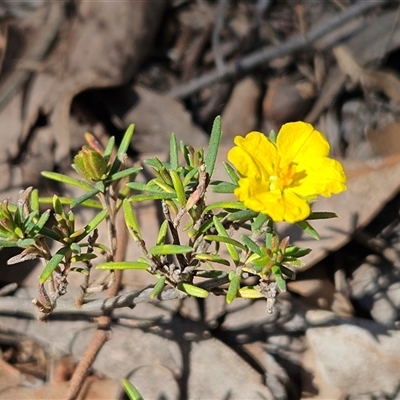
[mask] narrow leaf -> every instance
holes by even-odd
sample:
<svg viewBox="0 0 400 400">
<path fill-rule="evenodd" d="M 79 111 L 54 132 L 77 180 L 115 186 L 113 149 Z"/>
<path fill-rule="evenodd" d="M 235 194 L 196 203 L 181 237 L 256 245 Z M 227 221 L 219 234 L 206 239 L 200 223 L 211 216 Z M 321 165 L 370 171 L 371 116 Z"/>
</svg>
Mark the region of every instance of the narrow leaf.
<svg viewBox="0 0 400 400">
<path fill-rule="evenodd" d="M 122 381 L 122 385 L 127 396 L 128 396 L 129 400 L 144 400 L 141 394 L 140 393 L 131 382 L 126 379 L 123 379 Z"/>
<path fill-rule="evenodd" d="M 83 206 L 94 208 L 101 209 L 103 208 L 102 204 L 98 201 L 91 199 L 89 199 L 81 203 L 82 207 Z M 77 199 L 66 197 L 59 197 L 61 204 L 66 205 L 70 205 Z M 42 204 L 52 204 L 52 198 L 48 197 L 40 197 L 38 201 Z"/>
<path fill-rule="evenodd" d="M 231 183 L 227 182 L 220 182 L 217 184 L 212 186 L 212 192 L 217 193 L 225 193 L 229 194 L 233 193 L 237 186 Z"/>
<path fill-rule="evenodd" d="M 252 240 L 249 236 L 241 234 L 240 237 L 244 244 L 254 253 L 260 256 L 261 258 L 263 255 L 263 254 L 258 244 Z"/>
<path fill-rule="evenodd" d="M 110 182 L 121 179 L 127 176 L 132 175 L 136 176 L 138 172 L 142 170 L 142 168 L 140 167 L 134 167 L 126 169 L 115 173 L 111 175 L 107 178 L 107 182 Z"/>
<path fill-rule="evenodd" d="M 221 202 L 216 202 L 211 204 L 204 209 L 204 213 L 218 208 L 227 209 L 233 209 L 246 210 L 247 208 L 243 203 L 236 201 L 219 201 Z"/>
<path fill-rule="evenodd" d="M 214 121 L 211 132 L 208 151 L 205 160 L 206 172 L 211 176 L 214 171 L 215 164 L 217 159 L 217 156 L 222 135 L 221 124 L 221 117 L 217 116 Z"/>
<path fill-rule="evenodd" d="M 237 297 L 248 299 L 255 299 L 262 298 L 263 296 L 260 292 L 259 290 L 252 286 L 246 286 L 238 289 Z"/>
<path fill-rule="evenodd" d="M 241 278 L 240 276 L 234 275 L 230 281 L 226 297 L 226 301 L 228 304 L 232 303 L 232 302 L 237 296 L 238 291 L 240 286 Z"/>
<path fill-rule="evenodd" d="M 178 150 L 177 140 L 175 135 L 173 132 L 170 137 L 170 160 L 169 160 L 172 171 L 178 169 L 179 165 Z"/>
<path fill-rule="evenodd" d="M 228 215 L 227 220 L 230 221 L 246 221 L 251 220 L 256 217 L 257 217 L 258 213 L 250 210 L 241 210 L 239 211 L 233 212 Z"/>
<path fill-rule="evenodd" d="M 115 142 L 115 137 L 113 136 L 111 136 L 108 141 L 107 145 L 104 151 L 103 155 L 107 160 L 110 157 L 114 148 Z"/>
<path fill-rule="evenodd" d="M 152 299 L 156 298 L 162 291 L 164 289 L 166 280 L 166 276 L 163 276 L 159 278 L 152 291 L 151 292 L 149 297 Z"/>
<path fill-rule="evenodd" d="M 159 193 L 153 192 L 149 193 L 147 193 L 136 195 L 131 196 L 128 201 L 137 202 L 147 201 L 154 200 L 163 200 L 172 199 L 176 198 L 176 193 L 169 193 L 161 192 Z"/>
<path fill-rule="evenodd" d="M 120 262 L 109 262 L 101 263 L 96 266 L 96 269 L 105 270 L 125 270 L 129 269 L 142 270 L 147 270 L 149 266 L 149 263 L 138 261 L 122 261 Z"/>
<path fill-rule="evenodd" d="M 75 178 L 69 176 L 54 172 L 48 171 L 44 171 L 40 173 L 45 177 L 49 179 L 50 179 L 67 184 L 78 187 L 85 190 L 85 191 L 92 190 L 93 187 L 87 183 L 81 181 Z"/>
<path fill-rule="evenodd" d="M 261 228 L 268 219 L 269 219 L 268 215 L 260 213 L 259 213 L 255 219 L 251 226 L 253 231 L 257 231 L 261 229 Z"/>
<path fill-rule="evenodd" d="M 280 266 L 276 265 L 274 266 L 273 266 L 271 270 L 275 278 L 277 286 L 280 292 L 286 292 L 286 282 L 284 278 L 283 277 L 282 272 Z"/>
<path fill-rule="evenodd" d="M 221 242 L 223 243 L 232 245 L 237 247 L 240 248 L 245 251 L 246 249 L 246 247 L 241 243 L 236 240 L 231 238 L 232 237 L 226 237 L 215 235 L 205 235 L 204 238 L 205 240 L 217 242 Z"/>
<path fill-rule="evenodd" d="M 134 131 L 134 124 L 131 124 L 126 131 L 121 142 L 117 152 L 117 158 L 122 162 L 124 158 L 125 154 L 126 154 L 132 140 L 133 135 Z"/>
<path fill-rule="evenodd" d="M 140 238 L 141 236 L 141 231 L 131 204 L 127 199 L 123 199 L 123 210 L 125 222 L 128 228 L 128 229 L 132 229 Z"/>
<path fill-rule="evenodd" d="M 298 226 L 306 233 L 314 239 L 317 240 L 320 238 L 318 232 L 306 221 L 301 221 L 296 223 L 297 227 Z"/>
<path fill-rule="evenodd" d="M 177 285 L 178 289 L 186 293 L 191 296 L 199 298 L 205 298 L 209 295 L 208 291 L 204 289 L 188 283 L 181 283 Z"/>
<path fill-rule="evenodd" d="M 223 258 L 218 255 L 206 253 L 198 253 L 194 255 L 195 258 L 201 261 L 204 261 L 213 262 L 228 266 L 230 265 L 230 262 L 227 260 Z"/>
<path fill-rule="evenodd" d="M 92 190 L 86 193 L 73 201 L 70 205 L 70 207 L 71 209 L 85 202 L 93 197 L 99 193 L 101 191 L 97 188 L 92 188 Z"/>
<path fill-rule="evenodd" d="M 42 283 L 46 282 L 64 258 L 66 254 L 70 251 L 68 247 L 63 247 L 58 250 L 48 262 L 46 265 L 39 278 L 39 282 Z"/>
<path fill-rule="evenodd" d="M 236 265 L 238 264 L 239 260 L 239 254 L 235 246 L 231 244 L 225 242 L 228 251 L 231 257 L 235 264 Z M 214 226 L 215 226 L 217 231 L 221 236 L 225 238 L 229 238 L 229 236 L 222 224 L 216 216 L 214 216 L 213 219 Z"/>
<path fill-rule="evenodd" d="M 327 219 L 336 218 L 338 217 L 336 213 L 332 212 L 312 212 L 307 218 L 307 220 L 314 220 Z"/>
<path fill-rule="evenodd" d="M 178 201 L 181 206 L 184 206 L 186 203 L 186 196 L 185 194 L 183 185 L 181 180 L 178 174 L 175 170 L 169 170 L 170 174 L 175 191 L 176 192 Z"/>
<path fill-rule="evenodd" d="M 165 240 L 167 235 L 169 222 L 166 220 L 164 220 L 160 227 L 157 239 L 156 241 L 156 245 L 161 245 L 165 244 Z"/>
<path fill-rule="evenodd" d="M 228 175 L 232 181 L 232 183 L 236 186 L 238 186 L 239 178 L 234 168 L 229 164 L 225 162 L 223 162 L 223 165 Z"/>
<path fill-rule="evenodd" d="M 192 247 L 188 246 L 169 244 L 166 244 L 162 245 L 157 245 L 151 248 L 149 251 L 152 255 L 168 255 L 181 254 L 185 254 L 193 251 Z"/>
</svg>

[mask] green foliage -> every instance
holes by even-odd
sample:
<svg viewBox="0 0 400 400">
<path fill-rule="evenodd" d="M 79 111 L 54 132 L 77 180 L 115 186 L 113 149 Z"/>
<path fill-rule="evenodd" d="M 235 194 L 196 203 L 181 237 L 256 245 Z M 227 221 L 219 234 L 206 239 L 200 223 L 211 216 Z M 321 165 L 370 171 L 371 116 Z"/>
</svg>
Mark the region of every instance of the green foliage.
<svg viewBox="0 0 400 400">
<path fill-rule="evenodd" d="M 311 251 L 290 244 L 288 238 L 279 240 L 273 221 L 268 216 L 248 209 L 243 203 L 232 199 L 207 203 L 207 193 L 210 189 L 215 193 L 233 194 L 241 178 L 229 163 L 222 163 L 230 182 L 213 179 L 221 136 L 221 121 L 218 116 L 213 123 L 208 152 L 177 142 L 175 135 L 171 135 L 169 161 L 165 162 L 155 157 L 144 161 L 154 175 L 147 183 L 135 182 L 141 168 L 128 165 L 127 151 L 133 136 L 134 126 L 128 128 L 118 148 L 114 149 L 115 141 L 112 137 L 103 151 L 91 135 L 87 135 L 88 142 L 74 158 L 74 166 L 79 178 L 53 172 L 43 172 L 43 176 L 68 186 L 73 186 L 82 192 L 77 198 L 60 197 L 40 198 L 37 190 L 29 188 L 21 194 L 16 206 L 4 199 L 0 208 L 0 247 L 22 247 L 22 253 L 10 260 L 10 264 L 36 258 L 43 259 L 44 267 L 39 279 L 44 303 L 36 302 L 42 312 L 50 313 L 56 305 L 56 298 L 65 293 L 68 274 L 73 270 L 87 276 L 87 286 L 83 286 L 83 296 L 95 290 L 90 284 L 90 273 L 93 261 L 106 274 L 118 270 L 135 270 L 154 275 L 154 285 L 149 296 L 149 301 L 160 296 L 164 290 L 172 288 L 181 294 L 205 299 L 212 292 L 225 293 L 227 302 L 231 303 L 237 297 L 256 299 L 266 297 L 268 285 L 275 285 L 279 293 L 286 291 L 286 279 L 294 279 L 296 267 L 301 265 L 300 259 Z M 115 261 L 115 217 L 121 209 L 130 237 L 144 254 L 136 260 Z M 137 203 L 159 201 L 165 218 L 160 224 L 158 234 L 151 240 L 145 240 L 136 213 Z M 94 216 L 85 226 L 76 226 L 75 214 L 77 206 L 93 209 Z M 306 220 L 296 224 L 315 239 L 319 235 Z M 124 381 L 123 385 L 130 398 L 142 398 L 130 382 Z M 103 229 L 109 233 L 108 243 L 98 243 L 98 229 Z M 311 213 L 309 220 L 335 217 L 334 213 Z M 45 285 L 50 282 L 56 293 L 51 296 L 43 296 Z M 250 276 L 257 277 L 259 285 L 247 286 L 245 280 Z M 41 211 L 40 205 L 51 205 L 51 209 Z M 54 251 L 47 242 L 57 243 Z"/>
</svg>

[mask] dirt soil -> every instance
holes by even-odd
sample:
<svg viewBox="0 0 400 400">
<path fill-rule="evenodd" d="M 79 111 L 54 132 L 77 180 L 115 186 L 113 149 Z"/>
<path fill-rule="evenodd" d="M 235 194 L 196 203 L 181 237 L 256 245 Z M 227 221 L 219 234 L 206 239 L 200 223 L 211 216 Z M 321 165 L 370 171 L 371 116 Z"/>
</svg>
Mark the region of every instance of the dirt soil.
<svg viewBox="0 0 400 400">
<path fill-rule="evenodd" d="M 48 196 L 65 189 L 51 184 L 41 176 L 41 170 L 71 173 L 71 160 L 85 142 L 84 132 L 91 132 L 102 144 L 112 135 L 119 142 L 128 125 L 135 123 L 135 134 L 128 153 L 135 164 L 154 155 L 167 159 L 170 133 L 194 147 L 206 147 L 214 117 L 222 115 L 223 137 L 219 160 L 223 162 L 235 136 L 257 130 L 267 134 L 287 122 L 302 120 L 311 123 L 328 137 L 332 156 L 341 160 L 348 176 L 348 191 L 334 198 L 317 201 L 316 209 L 335 211 L 341 218 L 315 223 L 321 240 L 309 240 L 292 226 L 282 225 L 279 230 L 297 245 L 314 248 L 285 293 L 278 296 L 273 314 L 266 313 L 266 302 L 238 299 L 228 306 L 222 296 L 144 303 L 133 309 L 120 309 L 113 316 L 112 338 L 100 350 L 79 399 L 125 399 L 120 380 L 127 377 L 147 399 L 392 399 L 400 397 L 400 216 L 400 10 L 398 2 L 379 0 L 308 0 L 256 1 L 200 0 L 112 1 L 60 0 L 20 1 L 0 1 L 0 176 L 0 198 L 16 200 L 20 190 L 32 185 Z M 73 371 L 97 328 L 92 318 L 56 315 L 46 323 L 34 320 L 31 301 L 37 294 L 37 278 L 43 266 L 30 262 L 9 266 L 6 261 L 18 251 L 14 249 L 1 249 L 0 262 L 0 399 L 63 399 Z M 150 205 L 139 212 L 145 237 L 154 238 L 158 231 L 157 209 Z M 126 273 L 122 281 L 124 294 L 155 282 L 142 275 Z M 82 282 L 78 276 L 58 306 L 72 302 Z M 132 260 L 141 255 L 133 243 L 128 244 L 126 259 Z"/>
</svg>

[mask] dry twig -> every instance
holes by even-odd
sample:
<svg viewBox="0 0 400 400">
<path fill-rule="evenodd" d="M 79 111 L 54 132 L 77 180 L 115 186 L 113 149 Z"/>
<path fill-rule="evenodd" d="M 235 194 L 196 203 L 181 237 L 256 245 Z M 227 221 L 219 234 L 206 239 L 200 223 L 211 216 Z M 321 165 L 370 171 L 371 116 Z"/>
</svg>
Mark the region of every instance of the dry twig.
<svg viewBox="0 0 400 400">
<path fill-rule="evenodd" d="M 378 0 L 373 2 L 360 2 L 333 17 L 330 21 L 322 23 L 311 29 L 307 34 L 297 36 L 277 46 L 272 47 L 268 46 L 263 48 L 244 57 L 240 60 L 223 65 L 223 69 L 219 68 L 198 78 L 192 80 L 173 89 L 169 94 L 172 97 L 183 99 L 194 94 L 200 90 L 219 81 L 228 79 L 249 71 L 276 58 L 285 56 L 309 47 L 317 40 L 341 26 L 352 19 L 361 15 L 387 2 L 389 0 Z"/>
</svg>

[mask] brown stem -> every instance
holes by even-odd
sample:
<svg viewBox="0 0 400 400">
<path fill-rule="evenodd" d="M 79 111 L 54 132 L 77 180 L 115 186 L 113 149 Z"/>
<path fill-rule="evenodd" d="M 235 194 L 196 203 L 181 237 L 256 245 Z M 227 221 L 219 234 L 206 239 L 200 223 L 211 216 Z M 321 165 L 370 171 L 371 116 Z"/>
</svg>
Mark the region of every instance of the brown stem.
<svg viewBox="0 0 400 400">
<path fill-rule="evenodd" d="M 95 359 L 104 344 L 110 339 L 111 333 L 111 316 L 112 310 L 106 310 L 104 315 L 98 318 L 98 327 L 90 343 L 78 365 L 70 381 L 65 400 L 72 400 L 76 399 L 79 393 L 82 388 L 86 378 Z M 124 219 L 122 213 L 115 215 L 116 210 L 113 206 L 108 208 L 111 214 L 108 219 L 112 252 L 111 259 L 117 261 L 121 261 L 125 258 L 125 254 L 127 243 L 127 234 Z M 122 271 L 115 271 L 115 277 L 114 284 L 107 290 L 107 297 L 113 297 L 118 293 L 122 278 Z M 117 236 L 119 240 L 117 241 Z"/>
</svg>

